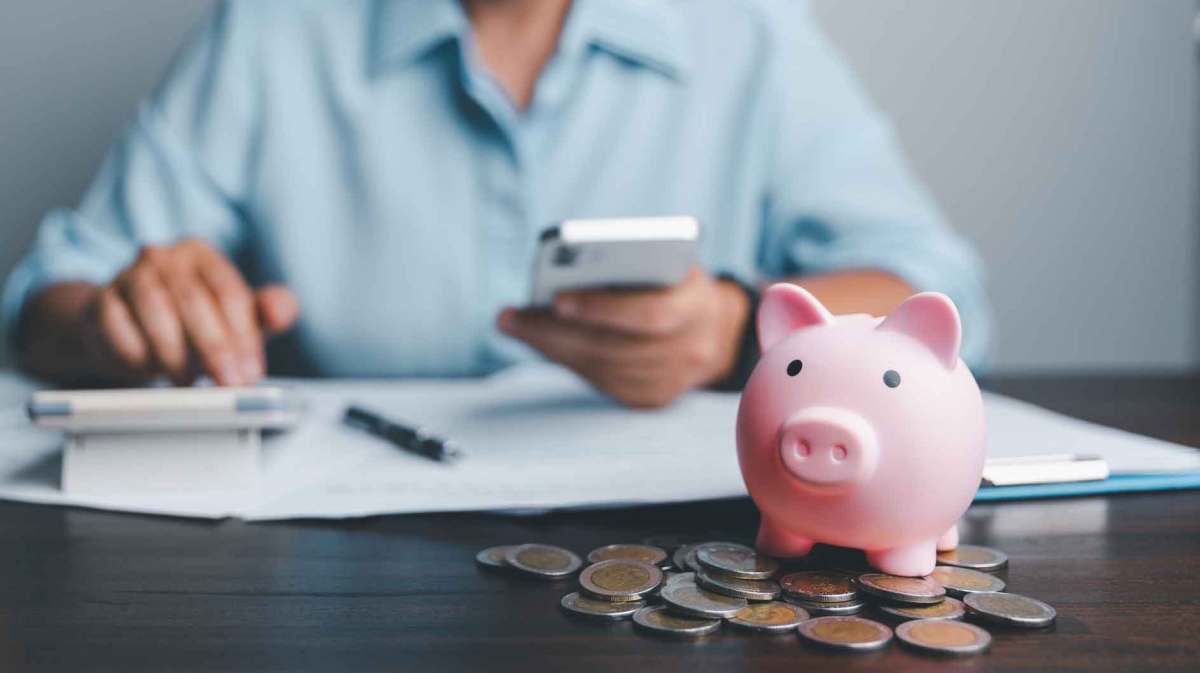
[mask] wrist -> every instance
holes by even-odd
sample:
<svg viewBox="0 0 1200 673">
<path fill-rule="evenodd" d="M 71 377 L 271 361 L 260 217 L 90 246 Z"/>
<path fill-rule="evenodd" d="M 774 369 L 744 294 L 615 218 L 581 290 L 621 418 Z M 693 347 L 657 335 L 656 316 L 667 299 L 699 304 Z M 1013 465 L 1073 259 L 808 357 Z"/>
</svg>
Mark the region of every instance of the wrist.
<svg viewBox="0 0 1200 673">
<path fill-rule="evenodd" d="M 757 302 L 757 291 L 753 288 L 743 284 L 732 276 L 723 274 L 717 280 L 719 295 L 723 298 L 717 303 L 721 307 L 719 317 L 721 337 L 720 359 L 714 375 L 705 384 L 717 390 L 740 390 L 757 360 L 758 355 L 754 319 Z"/>
</svg>

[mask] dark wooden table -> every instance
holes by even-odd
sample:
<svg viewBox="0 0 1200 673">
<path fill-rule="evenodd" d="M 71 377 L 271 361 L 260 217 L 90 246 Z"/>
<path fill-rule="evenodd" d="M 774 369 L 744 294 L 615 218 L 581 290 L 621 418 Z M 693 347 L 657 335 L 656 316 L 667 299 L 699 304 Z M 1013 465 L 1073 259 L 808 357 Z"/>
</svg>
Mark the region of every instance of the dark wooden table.
<svg viewBox="0 0 1200 673">
<path fill-rule="evenodd" d="M 1047 600 L 1060 610 L 1057 627 L 1037 632 L 997 631 L 991 653 L 949 661 L 918 656 L 896 647 L 869 656 L 828 653 L 808 648 L 794 636 L 748 636 L 725 630 L 700 642 L 667 642 L 632 631 L 630 623 L 599 625 L 567 619 L 556 604 L 572 583 L 538 583 L 478 569 L 473 554 L 489 544 L 544 540 L 584 551 L 602 543 L 635 540 L 660 531 L 743 538 L 753 534 L 757 515 L 747 500 L 523 518 L 476 514 L 381 517 L 348 522 L 216 523 L 0 503 L 0 670 L 303 671 L 307 670 L 642 671 L 1033 670 L 1200 671 L 1200 491 L 1183 492 L 977 505 L 968 512 L 966 540 L 1004 549 L 1012 558 L 1005 576 L 1013 590 Z M 996 379 L 989 386 L 1072 414 L 1196 446 L 1200 445 L 1200 377 L 1091 377 Z"/>
</svg>

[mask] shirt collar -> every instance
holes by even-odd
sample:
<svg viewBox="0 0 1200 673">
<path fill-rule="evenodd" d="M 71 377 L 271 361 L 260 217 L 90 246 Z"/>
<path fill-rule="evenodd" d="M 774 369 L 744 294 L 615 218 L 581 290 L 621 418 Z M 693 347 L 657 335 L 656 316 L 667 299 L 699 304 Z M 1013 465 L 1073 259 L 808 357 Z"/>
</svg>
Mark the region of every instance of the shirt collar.
<svg viewBox="0 0 1200 673">
<path fill-rule="evenodd" d="M 680 79 L 686 74 L 688 62 L 684 32 L 677 13 L 662 0 L 574 0 L 559 45 L 559 53 L 581 53 L 591 46 L 606 51 L 618 57 Z M 446 41 L 463 37 L 469 30 L 469 22 L 458 0 L 377 0 L 372 15 L 375 54 L 379 65 L 412 63 Z"/>
</svg>

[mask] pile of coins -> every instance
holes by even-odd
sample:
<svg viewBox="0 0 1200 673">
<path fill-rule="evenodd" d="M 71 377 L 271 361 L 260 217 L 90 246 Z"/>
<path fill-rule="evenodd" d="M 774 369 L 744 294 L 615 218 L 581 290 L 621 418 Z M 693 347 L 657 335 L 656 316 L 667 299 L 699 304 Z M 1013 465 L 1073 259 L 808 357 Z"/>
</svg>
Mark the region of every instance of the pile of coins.
<svg viewBox="0 0 1200 673">
<path fill-rule="evenodd" d="M 902 577 L 850 568 L 815 553 L 800 561 L 801 569 L 782 568 L 780 562 L 738 542 L 716 541 L 692 543 L 679 536 L 657 536 L 636 544 L 610 544 L 590 551 L 585 562 L 572 551 L 551 545 L 531 544 L 491 547 L 478 553 L 475 560 L 484 567 L 510 570 L 535 579 L 560 580 L 578 575 L 578 590 L 562 596 L 559 606 L 569 614 L 591 619 L 614 620 L 631 619 L 638 629 L 660 636 L 692 638 L 712 634 L 724 625 L 754 633 L 794 632 L 811 645 L 847 651 L 874 651 L 888 646 L 894 638 L 913 651 L 935 654 L 973 654 L 987 651 L 992 641 L 988 631 L 963 619 L 1004 627 L 1037 628 L 1051 625 L 1057 616 L 1053 607 L 1035 599 L 1005 592 L 1005 581 L 991 573 L 1007 566 L 1007 555 L 997 550 L 967 544 L 938 555 L 938 567 L 928 577 Z M 859 616 L 869 608 L 878 620 Z"/>
</svg>

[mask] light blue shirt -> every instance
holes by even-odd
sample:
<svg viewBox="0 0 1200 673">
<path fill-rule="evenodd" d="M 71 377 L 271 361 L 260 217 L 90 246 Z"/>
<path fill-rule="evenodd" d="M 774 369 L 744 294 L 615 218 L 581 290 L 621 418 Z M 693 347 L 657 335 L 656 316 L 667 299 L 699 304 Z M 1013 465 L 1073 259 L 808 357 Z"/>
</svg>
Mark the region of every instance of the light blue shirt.
<svg viewBox="0 0 1200 673">
<path fill-rule="evenodd" d="M 31 251 L 10 277 L 2 300 L 7 331 L 32 292 L 66 279 L 105 283 L 134 258 L 140 246 L 194 236 L 208 240 L 235 258 L 253 284 L 283 281 L 299 295 L 303 316 L 285 346 L 292 373 L 406 376 L 480 375 L 534 354 L 493 327 L 499 309 L 528 302 L 535 245 L 544 226 L 565 218 L 692 214 L 702 222 L 701 259 L 707 271 L 732 273 L 747 281 L 864 268 L 892 271 L 917 288 L 947 292 L 964 316 L 964 359 L 978 363 L 988 334 L 978 259 L 946 223 L 905 164 L 892 131 L 822 34 L 804 3 L 763 0 L 576 0 L 528 110 L 520 112 L 483 68 L 473 48 L 468 20 L 455 0 L 243 0 L 222 3 L 139 110 L 78 208 L 48 214 Z"/>
</svg>

